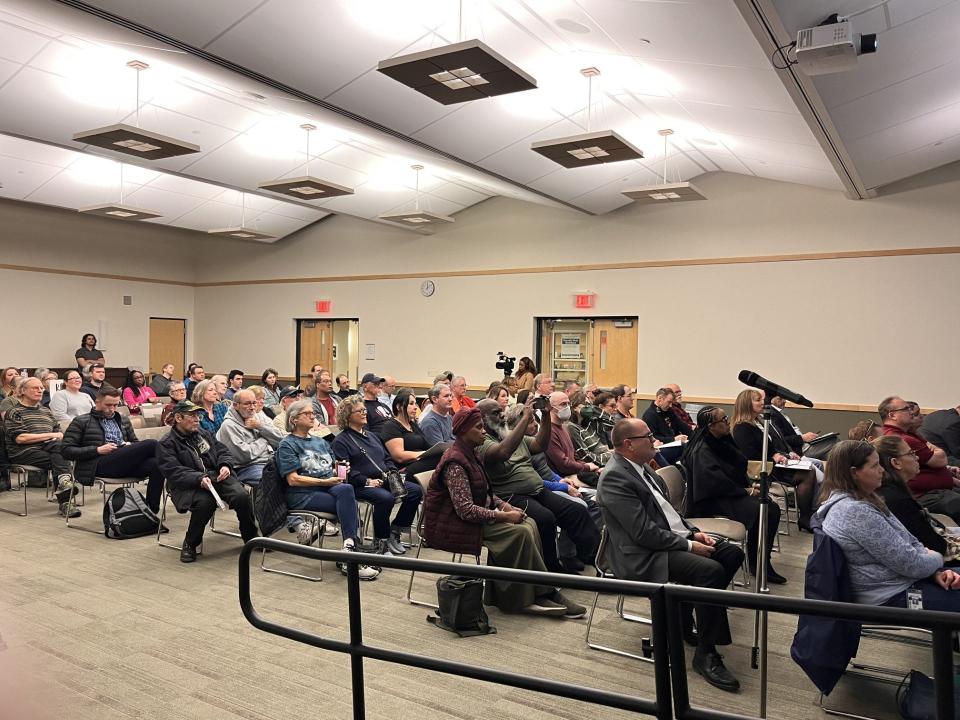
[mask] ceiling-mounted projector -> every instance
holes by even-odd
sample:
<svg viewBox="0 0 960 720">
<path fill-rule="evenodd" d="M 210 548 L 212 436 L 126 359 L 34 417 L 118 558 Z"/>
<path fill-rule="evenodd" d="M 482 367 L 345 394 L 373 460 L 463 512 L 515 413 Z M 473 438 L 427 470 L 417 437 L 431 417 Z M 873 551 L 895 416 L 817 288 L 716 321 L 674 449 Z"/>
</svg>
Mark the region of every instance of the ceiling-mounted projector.
<svg viewBox="0 0 960 720">
<path fill-rule="evenodd" d="M 858 55 L 877 52 L 877 41 L 876 34 L 860 34 L 854 32 L 849 20 L 840 20 L 834 14 L 823 25 L 798 31 L 796 45 L 796 60 L 802 70 L 808 75 L 812 76 L 846 71 L 856 67 Z"/>
</svg>

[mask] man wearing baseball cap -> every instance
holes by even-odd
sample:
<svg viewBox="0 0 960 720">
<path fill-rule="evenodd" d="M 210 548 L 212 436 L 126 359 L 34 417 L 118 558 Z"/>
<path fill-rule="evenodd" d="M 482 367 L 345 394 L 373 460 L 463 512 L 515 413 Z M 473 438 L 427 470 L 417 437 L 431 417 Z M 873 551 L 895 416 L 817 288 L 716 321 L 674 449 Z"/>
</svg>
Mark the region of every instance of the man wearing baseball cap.
<svg viewBox="0 0 960 720">
<path fill-rule="evenodd" d="M 250 496 L 233 472 L 233 460 L 227 448 L 207 431 L 200 428 L 200 415 L 205 409 L 185 399 L 177 403 L 172 410 L 173 428 L 157 445 L 157 463 L 166 480 L 168 490 L 178 513 L 191 513 L 180 556 L 181 562 L 191 563 L 196 560 L 197 548 L 202 542 L 204 530 L 217 508 L 214 491 L 225 504 L 236 512 L 244 542 L 257 536 Z"/>
<path fill-rule="evenodd" d="M 370 431 L 379 436 L 379 426 L 383 423 L 392 418 L 391 409 L 378 400 L 382 378 L 373 373 L 366 373 L 361 379 L 361 389 L 367 413 L 367 426 Z"/>
</svg>

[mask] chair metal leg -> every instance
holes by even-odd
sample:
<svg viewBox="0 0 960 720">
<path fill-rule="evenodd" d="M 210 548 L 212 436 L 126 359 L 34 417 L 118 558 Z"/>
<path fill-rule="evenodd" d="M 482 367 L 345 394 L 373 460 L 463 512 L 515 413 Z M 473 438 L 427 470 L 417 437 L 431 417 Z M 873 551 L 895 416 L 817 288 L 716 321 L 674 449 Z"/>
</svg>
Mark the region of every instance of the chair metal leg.
<svg viewBox="0 0 960 720">
<path fill-rule="evenodd" d="M 18 491 L 21 491 L 23 496 L 23 513 L 11 509 L 0 508 L 0 512 L 15 515 L 19 517 L 26 517 L 28 513 L 27 500 L 27 485 L 26 481 L 27 475 L 23 468 L 19 466 L 13 465 L 10 468 L 10 473 L 11 481 L 14 474 L 16 474 L 18 479 Z"/>
<path fill-rule="evenodd" d="M 182 551 L 182 545 L 178 545 L 170 543 L 164 543 L 161 539 L 162 532 L 166 518 L 166 511 L 168 495 L 165 486 L 162 493 L 157 534 L 157 542 L 158 546 L 171 549 L 178 551 Z M 202 555 L 203 542 L 196 549 L 198 555 Z"/>
<path fill-rule="evenodd" d="M 215 534 L 224 535 L 242 539 L 242 535 L 238 532 L 234 531 L 219 530 L 215 528 L 216 510 L 209 523 L 210 531 Z"/>
<path fill-rule="evenodd" d="M 599 599 L 601 593 L 596 593 L 589 613 L 585 637 L 586 645 L 592 649 L 653 664 L 653 658 L 604 645 L 594 642 L 591 638 L 592 626 Z M 619 617 L 625 620 L 650 625 L 651 621 L 645 617 L 625 613 L 623 609 L 624 603 L 624 595 L 618 595 L 616 605 L 616 612 Z"/>
<path fill-rule="evenodd" d="M 307 580 L 313 582 L 320 582 L 323 580 L 322 575 L 322 562 L 318 562 L 318 574 L 314 576 L 299 573 L 267 567 L 265 563 L 267 551 L 262 551 L 260 569 L 265 572 L 282 575 Z M 318 533 L 318 547 L 322 548 L 324 540 L 324 532 L 326 528 L 327 520 L 311 515 L 301 515 L 305 523 L 310 521 L 312 534 Z"/>
<path fill-rule="evenodd" d="M 67 501 L 67 507 L 65 521 L 68 528 L 80 530 L 99 535 L 104 532 L 75 524 L 71 525 L 69 516 L 73 509 L 78 507 L 76 500 L 77 494 L 72 494 Z M 106 485 L 99 482 L 104 506 L 106 503 Z M 132 487 L 128 483 L 122 487 Z M 81 488 L 86 487 L 81 484 Z"/>
</svg>

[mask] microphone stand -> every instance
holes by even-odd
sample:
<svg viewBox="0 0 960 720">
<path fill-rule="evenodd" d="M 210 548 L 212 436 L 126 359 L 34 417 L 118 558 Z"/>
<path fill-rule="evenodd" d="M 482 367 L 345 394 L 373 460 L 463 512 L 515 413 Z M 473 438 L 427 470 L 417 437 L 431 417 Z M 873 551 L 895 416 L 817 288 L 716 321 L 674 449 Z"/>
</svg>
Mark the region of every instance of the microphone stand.
<svg viewBox="0 0 960 720">
<path fill-rule="evenodd" d="M 770 474 L 768 466 L 772 472 L 772 463 L 768 463 L 769 439 L 772 407 L 771 402 L 773 395 L 768 391 L 764 391 L 763 431 L 759 505 L 756 569 L 754 588 L 755 593 L 768 593 L 767 580 L 767 571 L 770 550 L 767 546 L 767 529 L 769 522 L 769 506 L 772 501 L 769 494 Z M 760 670 L 760 697 L 759 718 L 766 718 L 768 674 L 768 618 L 767 611 L 757 610 L 755 618 L 755 634 L 751 657 L 751 668 Z"/>
</svg>

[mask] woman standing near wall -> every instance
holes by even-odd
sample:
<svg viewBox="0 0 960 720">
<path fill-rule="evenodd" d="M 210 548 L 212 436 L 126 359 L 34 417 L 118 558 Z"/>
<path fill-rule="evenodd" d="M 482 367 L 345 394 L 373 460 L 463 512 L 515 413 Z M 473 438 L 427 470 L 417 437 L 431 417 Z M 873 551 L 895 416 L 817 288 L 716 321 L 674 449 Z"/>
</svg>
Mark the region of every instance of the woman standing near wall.
<svg viewBox="0 0 960 720">
<path fill-rule="evenodd" d="M 529 357 L 524 356 L 520 358 L 515 375 L 516 376 L 517 390 L 533 390 L 534 378 L 538 372 L 537 368 L 533 362 Z"/>
</svg>

